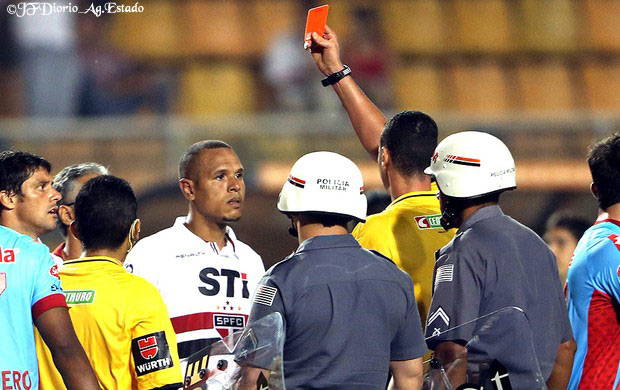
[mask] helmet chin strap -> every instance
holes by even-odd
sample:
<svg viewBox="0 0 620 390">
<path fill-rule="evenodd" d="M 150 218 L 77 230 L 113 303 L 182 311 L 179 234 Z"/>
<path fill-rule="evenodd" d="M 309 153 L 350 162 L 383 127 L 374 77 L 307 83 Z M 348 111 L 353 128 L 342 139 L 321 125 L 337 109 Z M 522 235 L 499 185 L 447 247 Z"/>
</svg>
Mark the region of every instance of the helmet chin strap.
<svg viewBox="0 0 620 390">
<path fill-rule="evenodd" d="M 459 202 L 445 196 L 442 200 L 442 209 L 443 207 L 442 215 L 440 219 L 440 224 L 446 231 L 452 228 L 454 228 L 458 218 L 458 215 L 460 211 Z"/>
<path fill-rule="evenodd" d="M 295 238 L 298 238 L 298 232 L 296 228 L 292 219 L 291 220 L 291 227 L 288 228 L 288 233 Z"/>
</svg>

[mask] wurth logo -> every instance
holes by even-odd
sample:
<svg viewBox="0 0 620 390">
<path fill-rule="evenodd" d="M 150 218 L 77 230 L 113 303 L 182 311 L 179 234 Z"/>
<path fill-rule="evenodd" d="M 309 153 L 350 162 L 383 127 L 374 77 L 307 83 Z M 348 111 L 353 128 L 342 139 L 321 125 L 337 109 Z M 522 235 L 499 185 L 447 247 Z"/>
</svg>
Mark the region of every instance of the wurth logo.
<svg viewBox="0 0 620 390">
<path fill-rule="evenodd" d="M 140 353 L 144 359 L 151 359 L 157 355 L 158 349 L 156 340 L 154 336 L 151 336 L 146 338 L 138 340 L 138 344 L 140 351 Z"/>
<path fill-rule="evenodd" d="M 150 334 L 141 336 L 141 337 L 132 339 L 131 346 L 135 367 L 135 371 L 138 376 L 146 375 L 152 372 L 168 368 L 173 366 L 173 363 L 164 330 Z"/>
<path fill-rule="evenodd" d="M 160 359 L 142 364 L 136 366 L 138 373 L 142 374 L 159 370 L 167 368 L 172 366 L 172 360 L 169 358 Z"/>
</svg>

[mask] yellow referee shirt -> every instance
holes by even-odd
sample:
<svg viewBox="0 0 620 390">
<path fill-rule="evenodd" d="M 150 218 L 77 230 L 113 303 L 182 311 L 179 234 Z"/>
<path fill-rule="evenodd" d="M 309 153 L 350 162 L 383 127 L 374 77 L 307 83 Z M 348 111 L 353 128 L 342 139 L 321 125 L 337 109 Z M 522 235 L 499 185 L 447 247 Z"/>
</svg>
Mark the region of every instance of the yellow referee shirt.
<svg viewBox="0 0 620 390">
<path fill-rule="evenodd" d="M 176 338 L 167 310 L 159 293 L 155 287 L 140 277 L 127 273 L 118 260 L 107 257 L 86 257 L 65 262 L 59 273 L 75 331 L 96 373 L 100 386 L 104 389 L 151 389 L 174 383 L 181 385 L 182 377 L 178 355 Z M 60 375 L 56 369 L 48 349 L 38 335 L 37 340 L 37 354 L 39 358 L 40 390 L 66 389 Z"/>
<path fill-rule="evenodd" d="M 416 298 L 421 319 L 424 327 L 430 304 L 433 290 L 432 283 L 435 260 L 435 251 L 446 245 L 455 234 L 455 230 L 445 231 L 439 223 L 440 215 L 439 201 L 436 197 L 437 187 L 433 185 L 432 190 L 407 193 L 394 200 L 383 212 L 369 216 L 365 223 L 359 223 L 352 232 L 362 247 L 376 251 L 389 258 L 401 269 L 410 275 L 413 280 Z"/>
</svg>

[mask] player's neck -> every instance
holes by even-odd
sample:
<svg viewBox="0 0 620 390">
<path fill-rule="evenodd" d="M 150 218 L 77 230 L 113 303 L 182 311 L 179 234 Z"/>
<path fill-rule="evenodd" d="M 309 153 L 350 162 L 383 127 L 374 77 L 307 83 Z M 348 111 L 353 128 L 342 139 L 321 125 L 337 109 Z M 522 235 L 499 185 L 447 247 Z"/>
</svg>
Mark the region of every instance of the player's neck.
<svg viewBox="0 0 620 390">
<path fill-rule="evenodd" d="M 431 191 L 431 181 L 430 176 L 424 175 L 414 175 L 410 177 L 403 177 L 400 173 L 393 171 L 395 172 L 390 172 L 390 186 L 389 190 L 392 201 L 407 193 L 423 191 Z"/>
<path fill-rule="evenodd" d="M 319 223 L 306 223 L 298 225 L 298 239 L 300 244 L 306 240 L 313 237 L 320 236 L 343 235 L 348 233 L 347 229 L 341 226 L 337 225 L 326 227 Z"/>
<path fill-rule="evenodd" d="M 598 219 L 600 220 L 607 219 L 612 219 L 618 221 L 620 221 L 620 203 L 617 203 L 613 205 L 604 210 L 604 212 L 600 215 Z"/>
<path fill-rule="evenodd" d="M 226 225 L 213 222 L 205 218 L 198 213 L 190 209 L 190 211 L 186 220 L 185 225 L 190 231 L 205 241 L 210 242 L 215 242 L 219 249 L 223 248 L 226 244 Z"/>
<path fill-rule="evenodd" d="M 63 260 L 70 260 L 75 259 L 80 257 L 82 253 L 82 247 L 81 242 L 74 237 L 69 231 L 68 235 L 65 240 L 65 245 L 63 249 Z"/>
<path fill-rule="evenodd" d="M 117 260 L 122 264 L 123 264 L 127 255 L 127 245 L 123 245 L 119 248 L 113 249 L 107 248 L 103 249 L 87 250 L 82 253 L 82 257 L 108 257 L 113 258 Z"/>
</svg>

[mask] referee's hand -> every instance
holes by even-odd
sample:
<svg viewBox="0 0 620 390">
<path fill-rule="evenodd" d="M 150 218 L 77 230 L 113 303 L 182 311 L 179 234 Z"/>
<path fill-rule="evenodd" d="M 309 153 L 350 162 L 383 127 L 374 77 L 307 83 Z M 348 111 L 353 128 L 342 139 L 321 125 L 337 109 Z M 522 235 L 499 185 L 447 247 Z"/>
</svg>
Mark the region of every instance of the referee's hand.
<svg viewBox="0 0 620 390">
<path fill-rule="evenodd" d="M 325 26 L 326 31 L 321 37 L 317 32 L 313 32 L 310 38 L 312 43 L 309 48 L 314 61 L 321 72 L 327 76 L 342 70 L 344 67 L 340 58 L 340 52 L 337 37 L 333 30 L 329 26 Z"/>
</svg>

